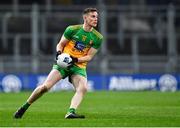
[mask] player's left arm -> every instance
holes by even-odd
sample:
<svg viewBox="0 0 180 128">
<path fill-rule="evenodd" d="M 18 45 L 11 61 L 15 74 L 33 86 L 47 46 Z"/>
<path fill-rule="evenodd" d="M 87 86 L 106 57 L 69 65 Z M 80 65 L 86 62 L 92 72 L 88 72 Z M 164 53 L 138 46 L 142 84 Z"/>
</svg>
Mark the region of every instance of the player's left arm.
<svg viewBox="0 0 180 128">
<path fill-rule="evenodd" d="M 99 36 L 99 38 L 94 42 L 92 46 L 88 51 L 87 55 L 79 58 L 77 59 L 78 61 L 77 62 L 79 63 L 88 62 L 92 60 L 92 59 L 98 51 L 98 49 L 99 49 L 101 45 L 103 40 L 103 36 L 101 36 L 103 35 Z"/>
<path fill-rule="evenodd" d="M 92 59 L 98 51 L 98 50 L 100 47 L 102 43 L 101 43 L 103 39 L 103 37 L 99 38 L 96 42 L 97 43 L 93 43 L 92 47 L 89 49 L 87 55 L 82 57 L 78 58 L 78 62 L 77 60 L 78 63 L 88 62 L 92 60 Z"/>
<path fill-rule="evenodd" d="M 91 47 L 88 52 L 87 55 L 82 57 L 78 58 L 78 63 L 87 62 L 91 60 L 92 60 L 92 59 L 97 52 L 98 50 L 92 47 Z"/>
</svg>

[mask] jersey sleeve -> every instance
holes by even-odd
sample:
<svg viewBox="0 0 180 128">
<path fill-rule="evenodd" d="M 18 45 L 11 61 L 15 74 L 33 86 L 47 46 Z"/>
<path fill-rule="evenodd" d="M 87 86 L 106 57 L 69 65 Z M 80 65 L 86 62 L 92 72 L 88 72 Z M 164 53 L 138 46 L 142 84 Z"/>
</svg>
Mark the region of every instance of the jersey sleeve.
<svg viewBox="0 0 180 128">
<path fill-rule="evenodd" d="M 102 43 L 103 39 L 104 38 L 98 38 L 100 39 L 96 40 L 97 41 L 93 43 L 92 47 L 96 49 L 99 49 Z"/>
<path fill-rule="evenodd" d="M 71 26 L 68 26 L 65 30 L 63 35 L 64 35 L 65 38 L 69 40 L 72 38 L 72 33 L 73 31 Z"/>
</svg>

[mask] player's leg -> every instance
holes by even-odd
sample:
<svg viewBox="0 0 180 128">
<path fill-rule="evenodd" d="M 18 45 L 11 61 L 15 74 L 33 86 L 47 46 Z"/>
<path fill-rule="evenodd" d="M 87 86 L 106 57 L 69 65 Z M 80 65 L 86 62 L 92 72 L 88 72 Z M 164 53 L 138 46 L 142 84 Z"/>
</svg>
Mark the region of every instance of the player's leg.
<svg viewBox="0 0 180 128">
<path fill-rule="evenodd" d="M 27 110 L 30 105 L 40 97 L 51 88 L 59 81 L 62 77 L 59 71 L 55 69 L 52 69 L 47 78 L 42 85 L 41 85 L 37 87 L 36 88 L 32 93 L 25 104 L 17 110 L 15 114 L 14 115 L 15 118 L 21 118 L 26 110 Z"/>
<path fill-rule="evenodd" d="M 72 75 L 71 79 L 76 91 L 71 101 L 70 107 L 67 114 L 66 114 L 65 118 L 85 118 L 85 116 L 83 115 L 77 115 L 75 112 L 75 111 L 78 107 L 82 101 L 84 96 L 87 91 L 87 78 L 81 75 Z"/>
<path fill-rule="evenodd" d="M 87 91 L 87 78 L 84 77 L 80 75 L 72 75 L 72 81 L 75 88 L 75 92 L 76 90 L 75 94 L 72 99 L 71 102 L 70 108 L 74 108 L 77 109 L 81 102 L 84 96 Z"/>
<path fill-rule="evenodd" d="M 30 105 L 31 104 L 41 96 L 55 85 L 62 77 L 58 70 L 54 69 L 52 69 L 52 70 L 49 74 L 47 78 L 44 83 L 36 88 L 28 99 L 27 101 Z"/>
</svg>

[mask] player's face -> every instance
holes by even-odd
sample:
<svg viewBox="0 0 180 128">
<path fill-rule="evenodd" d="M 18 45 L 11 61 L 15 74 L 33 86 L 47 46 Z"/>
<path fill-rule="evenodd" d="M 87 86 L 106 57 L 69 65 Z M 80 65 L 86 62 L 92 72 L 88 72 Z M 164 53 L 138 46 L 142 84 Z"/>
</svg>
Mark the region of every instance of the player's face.
<svg viewBox="0 0 180 128">
<path fill-rule="evenodd" d="M 86 14 L 85 18 L 85 22 L 90 26 L 92 27 L 96 27 L 98 22 L 98 13 L 96 12 L 88 12 L 90 13 Z"/>
</svg>

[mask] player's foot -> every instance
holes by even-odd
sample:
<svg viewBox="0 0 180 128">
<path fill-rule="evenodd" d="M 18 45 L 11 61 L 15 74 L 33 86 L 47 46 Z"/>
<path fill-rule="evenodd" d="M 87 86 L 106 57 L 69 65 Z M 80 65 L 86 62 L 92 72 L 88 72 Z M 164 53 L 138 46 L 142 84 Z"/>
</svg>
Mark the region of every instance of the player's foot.
<svg viewBox="0 0 180 128">
<path fill-rule="evenodd" d="M 72 113 L 68 112 L 65 116 L 66 119 L 70 119 L 79 118 L 85 118 L 85 116 L 83 115 L 79 115 L 75 113 Z"/>
<path fill-rule="evenodd" d="M 15 118 L 17 119 L 22 117 L 23 115 L 26 110 L 27 109 L 25 109 L 21 107 L 22 108 L 20 108 L 15 112 L 14 117 Z"/>
</svg>

